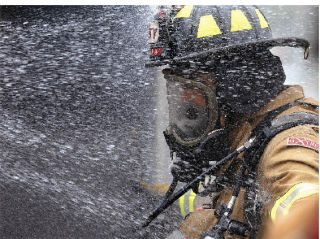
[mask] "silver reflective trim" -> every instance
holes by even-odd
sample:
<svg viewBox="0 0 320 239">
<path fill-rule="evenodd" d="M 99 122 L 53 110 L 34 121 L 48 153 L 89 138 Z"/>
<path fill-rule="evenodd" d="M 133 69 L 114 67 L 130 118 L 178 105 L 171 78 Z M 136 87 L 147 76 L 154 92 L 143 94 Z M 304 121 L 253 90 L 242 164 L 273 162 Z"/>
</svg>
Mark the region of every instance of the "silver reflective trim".
<svg viewBox="0 0 320 239">
<path fill-rule="evenodd" d="M 168 237 L 165 238 L 168 239 L 184 239 L 187 237 L 183 235 L 179 230 L 177 230 L 173 231 Z"/>
<path fill-rule="evenodd" d="M 281 215 L 286 215 L 293 204 L 295 202 L 300 199 L 307 197 L 316 193 L 318 193 L 319 189 L 319 186 L 314 184 L 308 183 L 299 183 L 290 188 L 288 192 L 277 200 L 274 205 L 271 211 L 271 218 L 273 222 Z"/>
<path fill-rule="evenodd" d="M 293 192 L 292 192 L 288 198 L 282 202 L 280 204 L 276 214 L 277 218 L 283 211 L 285 211 L 288 206 L 290 206 L 291 202 L 293 202 L 293 201 L 299 194 L 303 194 L 305 192 L 312 190 L 314 190 L 314 188 L 313 186 L 309 186 L 307 187 L 298 188 Z"/>
<path fill-rule="evenodd" d="M 216 239 L 210 236 L 207 236 L 203 239 Z"/>
</svg>

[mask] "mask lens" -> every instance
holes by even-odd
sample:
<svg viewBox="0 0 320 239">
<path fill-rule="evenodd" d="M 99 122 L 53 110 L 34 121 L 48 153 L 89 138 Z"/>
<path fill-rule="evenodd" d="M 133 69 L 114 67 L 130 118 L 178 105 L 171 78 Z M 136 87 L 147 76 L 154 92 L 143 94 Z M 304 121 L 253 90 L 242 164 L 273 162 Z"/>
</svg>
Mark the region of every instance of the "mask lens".
<svg viewBox="0 0 320 239">
<path fill-rule="evenodd" d="M 168 96 L 169 110 L 169 118 L 170 124 L 179 136 L 184 140 L 188 141 L 196 139 L 202 135 L 208 126 L 208 113 L 206 99 L 204 92 L 199 88 L 190 84 L 185 84 L 180 82 L 174 81 L 167 81 Z"/>
</svg>

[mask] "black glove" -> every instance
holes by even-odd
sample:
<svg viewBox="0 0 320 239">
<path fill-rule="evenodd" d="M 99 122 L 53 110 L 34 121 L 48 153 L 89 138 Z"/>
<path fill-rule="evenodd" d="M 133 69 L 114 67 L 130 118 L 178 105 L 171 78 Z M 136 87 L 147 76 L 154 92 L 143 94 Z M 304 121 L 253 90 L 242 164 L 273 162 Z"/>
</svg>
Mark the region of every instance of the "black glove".
<svg viewBox="0 0 320 239">
<path fill-rule="evenodd" d="M 176 152 L 172 152 L 172 160 L 170 166 L 170 170 L 173 176 L 179 180 L 177 181 L 184 182 L 189 182 L 193 179 L 198 176 L 202 173 L 202 168 L 203 164 L 199 163 L 197 163 L 195 159 L 189 158 L 181 158 Z"/>
<path fill-rule="evenodd" d="M 192 180 L 198 176 L 203 172 L 210 166 L 212 165 L 212 163 L 207 161 L 203 162 L 198 162 L 198 164 L 194 163 L 194 161 L 187 161 L 176 155 L 176 153 L 173 153 L 172 160 L 170 165 L 170 169 L 172 174 L 178 181 L 187 183 L 192 181 Z M 220 191 L 216 184 L 216 177 L 213 175 L 206 175 L 202 181 L 198 184 L 193 186 L 193 191 L 197 193 L 200 193 L 202 196 L 206 196 L 211 193 L 216 191 Z"/>
<path fill-rule="evenodd" d="M 229 147 L 227 135 L 227 131 L 223 129 L 219 129 L 209 135 L 197 146 L 192 148 L 187 146 L 180 145 L 175 139 L 173 135 L 169 135 L 164 132 L 165 137 L 171 151 L 172 160 L 170 165 L 170 169 L 173 176 L 181 182 L 189 182 L 193 179 L 200 175 L 204 170 L 211 166 L 214 161 L 222 159 L 226 155 L 229 150 Z M 209 180 L 204 180 L 211 183 L 213 179 L 209 177 Z"/>
</svg>

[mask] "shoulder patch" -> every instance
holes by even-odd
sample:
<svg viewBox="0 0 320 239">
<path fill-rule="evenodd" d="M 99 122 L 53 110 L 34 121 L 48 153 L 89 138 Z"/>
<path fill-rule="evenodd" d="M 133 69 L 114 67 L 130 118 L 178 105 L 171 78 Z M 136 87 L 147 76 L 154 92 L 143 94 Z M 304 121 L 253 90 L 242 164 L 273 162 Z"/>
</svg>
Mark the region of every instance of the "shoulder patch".
<svg viewBox="0 0 320 239">
<path fill-rule="evenodd" d="M 306 138 L 294 137 L 289 137 L 287 141 L 287 145 L 290 146 L 299 146 L 309 148 L 315 150 L 315 151 L 319 152 L 319 144 L 317 142 L 310 140 Z"/>
</svg>

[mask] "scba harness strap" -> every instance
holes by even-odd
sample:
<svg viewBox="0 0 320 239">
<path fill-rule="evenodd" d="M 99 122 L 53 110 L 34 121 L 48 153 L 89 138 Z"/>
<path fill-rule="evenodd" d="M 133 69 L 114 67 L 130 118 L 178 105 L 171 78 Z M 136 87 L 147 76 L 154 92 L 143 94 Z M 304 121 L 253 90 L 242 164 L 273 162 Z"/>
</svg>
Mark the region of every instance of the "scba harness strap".
<svg viewBox="0 0 320 239">
<path fill-rule="evenodd" d="M 256 169 L 260 159 L 263 153 L 265 148 L 274 136 L 288 129 L 301 125 L 305 125 L 309 124 L 314 125 L 319 125 L 319 119 L 318 115 L 312 113 L 302 112 L 297 112 L 282 116 L 278 118 L 274 118 L 278 115 L 283 112 L 298 101 L 295 101 L 291 103 L 280 108 L 270 112 L 264 120 L 256 127 L 252 133 L 251 137 L 254 136 L 259 137 L 259 132 L 263 132 L 263 136 L 261 138 L 261 143 L 259 144 L 251 150 L 244 152 L 244 158 L 247 163 L 248 161 L 248 176 L 246 180 L 248 183 L 247 184 L 244 209 L 244 213 L 247 220 L 251 229 L 250 238 L 255 238 L 261 223 L 261 213 L 263 205 L 262 197 L 258 196 L 260 191 L 256 182 Z M 314 105 L 308 104 L 310 106 L 314 107 Z M 316 106 L 315 110 L 318 110 Z"/>
</svg>

